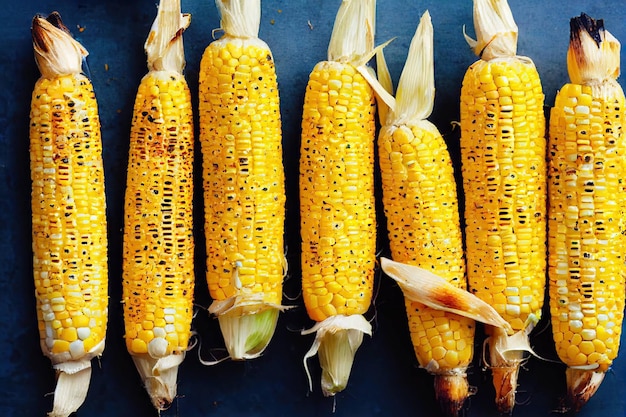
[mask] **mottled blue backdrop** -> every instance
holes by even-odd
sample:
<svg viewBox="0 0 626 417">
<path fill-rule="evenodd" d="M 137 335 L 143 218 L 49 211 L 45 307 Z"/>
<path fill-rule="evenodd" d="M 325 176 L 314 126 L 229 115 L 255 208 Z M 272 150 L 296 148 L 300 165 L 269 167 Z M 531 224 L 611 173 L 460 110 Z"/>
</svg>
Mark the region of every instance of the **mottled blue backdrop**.
<svg viewBox="0 0 626 417">
<path fill-rule="evenodd" d="M 30 239 L 30 190 L 28 144 L 28 118 L 31 90 L 39 75 L 33 57 L 29 28 L 33 15 L 59 10 L 68 26 L 89 51 L 88 66 L 100 106 L 107 192 L 110 246 L 110 316 L 106 350 L 100 362 L 95 362 L 89 395 L 77 416 L 156 416 L 123 343 L 121 295 L 121 253 L 123 196 L 131 115 L 136 88 L 146 71 L 143 43 L 156 12 L 156 0 L 62 0 L 0 1 L 4 16 L 0 31 L 0 197 L 0 349 L 0 413 L 3 417 L 42 416 L 51 409 L 54 374 L 48 360 L 40 352 L 36 322 Z M 223 355 L 223 344 L 216 321 L 205 311 L 210 302 L 204 279 L 202 229 L 197 227 L 197 316 L 193 324 L 200 344 L 188 354 L 179 374 L 179 398 L 163 416 L 263 417 L 296 416 L 438 416 L 430 375 L 417 367 L 409 339 L 401 290 L 389 279 L 377 274 L 375 303 L 367 318 L 373 319 L 374 337 L 365 339 L 357 355 L 349 386 L 333 400 L 321 396 L 317 360 L 310 361 L 315 385 L 310 394 L 301 360 L 313 339 L 298 332 L 311 326 L 300 297 L 298 213 L 298 157 L 301 108 L 308 74 L 318 60 L 326 59 L 326 49 L 339 0 L 264 0 L 260 35 L 273 49 L 281 92 L 287 193 L 286 237 L 289 273 L 285 286 L 285 303 L 296 307 L 281 315 L 274 339 L 263 357 L 246 363 L 225 362 L 208 368 L 199 363 L 198 350 L 204 359 Z M 378 0 L 377 43 L 397 37 L 385 50 L 394 81 L 399 77 L 411 38 L 421 14 L 429 8 L 435 29 L 436 100 L 432 120 L 444 134 L 459 172 L 458 132 L 451 123 L 458 120 L 458 102 L 462 76 L 475 57 L 465 43 L 462 33 L 463 24 L 473 33 L 471 0 Z M 595 18 L 604 18 L 607 29 L 626 42 L 626 1 L 603 2 L 588 0 L 553 1 L 537 0 L 509 0 L 519 27 L 519 53 L 533 58 L 541 76 L 548 106 L 553 104 L 556 91 L 567 79 L 565 63 L 570 18 L 584 11 Z M 516 416 L 547 416 L 557 407 L 564 390 L 564 368 L 560 363 L 530 359 L 521 375 Z M 197 105 L 198 67 L 203 50 L 212 39 L 212 30 L 220 26 L 215 6 L 212 0 L 183 0 L 183 10 L 192 14 L 192 24 L 184 34 L 187 62 L 186 74 Z M 579 416 L 622 416 L 626 414 L 626 352 L 622 353 L 596 395 Z M 490 378 L 479 363 L 482 342 L 477 340 L 475 361 L 468 379 L 479 390 L 471 399 L 466 416 L 495 416 Z M 538 354 L 555 361 L 547 319 L 542 321 L 531 338 Z M 384 229 L 380 226 L 380 254 L 388 254 Z M 201 219 L 202 203 L 199 197 L 196 204 L 196 218 Z"/>
</svg>

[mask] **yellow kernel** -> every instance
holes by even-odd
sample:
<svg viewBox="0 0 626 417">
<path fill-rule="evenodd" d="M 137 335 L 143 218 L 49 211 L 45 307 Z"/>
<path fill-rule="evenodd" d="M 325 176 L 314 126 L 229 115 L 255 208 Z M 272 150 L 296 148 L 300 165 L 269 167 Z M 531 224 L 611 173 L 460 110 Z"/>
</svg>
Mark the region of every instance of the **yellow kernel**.
<svg viewBox="0 0 626 417">
<path fill-rule="evenodd" d="M 340 284 L 335 281 L 332 281 L 326 284 L 326 286 L 329 292 L 333 293 L 337 293 L 341 291 L 342 287 Z"/>
<path fill-rule="evenodd" d="M 142 330 L 138 332 L 138 338 L 142 340 L 147 343 L 151 341 L 154 337 L 154 335 L 152 330 Z"/>
<path fill-rule="evenodd" d="M 567 357 L 570 359 L 574 359 L 580 352 L 578 346 L 570 344 L 568 348 L 567 349 Z"/>
<path fill-rule="evenodd" d="M 570 360 L 569 366 L 579 366 L 587 364 L 587 356 L 581 352 L 579 352 L 575 357 Z"/>
<path fill-rule="evenodd" d="M 51 350 L 53 354 L 63 353 L 64 352 L 69 352 L 70 342 L 64 340 L 54 340 L 53 345 Z"/>
<path fill-rule="evenodd" d="M 464 349 L 459 351 L 459 362 L 462 363 L 467 363 L 471 360 L 473 351 L 472 347 L 470 344 L 466 345 Z"/>
<path fill-rule="evenodd" d="M 464 350 L 467 346 L 467 343 L 465 339 L 460 339 L 456 341 L 456 347 L 455 345 L 456 350 L 460 352 Z"/>
<path fill-rule="evenodd" d="M 335 294 L 333 298 L 332 303 L 336 308 L 344 307 L 346 303 L 346 301 L 345 297 L 344 297 L 339 294 Z"/>
<path fill-rule="evenodd" d="M 313 296 L 309 296 L 307 297 L 308 303 L 308 308 L 312 310 L 314 310 L 318 308 L 318 306 L 319 306 L 317 297 Z"/>
<path fill-rule="evenodd" d="M 584 341 L 580 343 L 580 350 L 583 354 L 588 355 L 594 352 L 594 346 L 593 342 L 589 341 Z"/>
<path fill-rule="evenodd" d="M 443 345 L 443 341 L 441 336 L 439 335 L 437 335 L 429 339 L 424 338 L 427 344 L 429 342 L 432 347 L 441 346 Z"/>
<path fill-rule="evenodd" d="M 524 328 L 524 323 L 522 319 L 518 317 L 511 320 L 510 319 L 510 324 L 513 329 L 516 330 L 520 330 Z"/>
<path fill-rule="evenodd" d="M 72 323 L 74 327 L 88 327 L 89 323 L 89 319 L 87 316 L 80 314 L 82 315 L 74 316 L 72 319 Z"/>
<path fill-rule="evenodd" d="M 592 329 L 597 327 L 598 323 L 598 321 L 596 317 L 585 317 L 582 319 L 583 323 L 583 327 L 588 329 Z"/>
<path fill-rule="evenodd" d="M 445 355 L 445 360 L 449 366 L 454 367 L 458 366 L 459 362 L 459 357 L 458 353 L 454 350 L 448 350 L 446 354 Z"/>
<path fill-rule="evenodd" d="M 322 312 L 328 317 L 333 316 L 337 314 L 337 309 L 330 303 L 323 305 L 321 307 Z"/>
<path fill-rule="evenodd" d="M 72 327 L 73 328 L 64 328 L 61 333 L 61 338 L 66 341 L 71 342 L 72 342 L 78 339 L 78 337 L 76 329 Z"/>
<path fill-rule="evenodd" d="M 84 340 L 83 341 L 84 350 L 87 352 L 90 352 L 96 344 L 96 342 L 94 338 L 93 337 L 89 337 Z"/>
<path fill-rule="evenodd" d="M 148 351 L 146 342 L 142 340 L 137 338 L 138 339 L 133 339 L 131 346 L 131 348 L 132 352 L 137 353 L 147 353 Z"/>
<path fill-rule="evenodd" d="M 333 296 L 333 294 L 326 291 L 324 291 L 324 294 L 320 295 L 318 295 L 317 300 L 317 302 L 318 306 L 323 307 L 326 305 L 331 303 Z"/>
<path fill-rule="evenodd" d="M 60 320 L 64 320 L 69 318 L 70 317 L 68 311 L 64 309 L 65 310 L 59 311 L 56 314 L 56 318 Z"/>
<path fill-rule="evenodd" d="M 142 323 L 142 328 L 146 330 L 152 330 L 154 326 L 154 324 L 152 321 L 144 320 Z"/>
<path fill-rule="evenodd" d="M 605 343 L 602 340 L 596 339 L 592 341 L 592 342 L 594 346 L 594 351 L 599 353 L 602 354 L 606 352 L 606 347 Z"/>
<path fill-rule="evenodd" d="M 165 338 L 171 347 L 178 347 L 179 345 L 179 337 L 177 333 L 170 333 L 165 336 Z M 186 345 L 181 345 L 181 347 L 186 347 Z"/>
<path fill-rule="evenodd" d="M 435 347 L 432 351 L 432 356 L 434 360 L 440 360 L 444 358 L 446 354 L 446 349 L 442 347 Z"/>
<path fill-rule="evenodd" d="M 599 367 L 597 368 L 596 372 L 605 372 L 607 371 L 611 364 L 612 363 L 601 362 L 603 363 L 599 363 Z"/>
<path fill-rule="evenodd" d="M 443 345 L 447 350 L 455 350 L 456 348 L 456 341 L 447 337 L 448 336 L 444 336 Z"/>
</svg>

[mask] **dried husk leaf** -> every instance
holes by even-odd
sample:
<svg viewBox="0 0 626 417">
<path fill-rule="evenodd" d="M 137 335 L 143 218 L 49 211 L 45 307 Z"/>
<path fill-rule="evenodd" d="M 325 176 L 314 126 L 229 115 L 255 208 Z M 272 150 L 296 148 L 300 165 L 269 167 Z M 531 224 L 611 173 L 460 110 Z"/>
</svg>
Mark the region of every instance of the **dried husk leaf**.
<svg viewBox="0 0 626 417">
<path fill-rule="evenodd" d="M 361 315 L 336 315 L 317 323 L 310 329 L 302 331 L 303 335 L 315 333 L 315 338 L 311 347 L 304 357 L 303 361 L 309 384 L 309 388 L 312 392 L 312 379 L 308 369 L 307 360 L 319 353 L 320 365 L 322 369 L 321 385 L 324 396 L 332 396 L 344 389 L 347 384 L 356 352 L 362 342 L 364 333 L 371 336 L 372 332 L 371 324 Z"/>
<path fill-rule="evenodd" d="M 583 13 L 581 15 L 570 20 L 570 42 L 567 55 L 567 68 L 571 82 L 575 84 L 586 85 L 600 84 L 604 82 L 616 80 L 620 72 L 620 42 L 609 32 L 605 30 L 603 20 L 596 20 Z"/>
<path fill-rule="evenodd" d="M 261 13 L 261 4 L 260 0 L 216 0 L 216 4 L 221 18 L 221 27 L 228 36 L 244 38 L 257 38 L 259 32 Z"/>
<path fill-rule="evenodd" d="M 492 326 L 498 327 L 512 333 L 511 327 L 491 306 L 467 291 L 456 287 L 430 271 L 411 265 L 404 264 L 381 256 L 380 260 L 383 271 L 390 277 L 397 281 L 406 297 L 411 300 L 419 302 L 435 309 L 446 311 L 470 318 Z"/>
<path fill-rule="evenodd" d="M 351 64 L 357 67 L 364 64 L 373 57 L 375 28 L 375 16 L 376 6 L 375 0 L 343 0 L 336 15 L 332 33 L 328 49 L 328 60 Z"/>
<path fill-rule="evenodd" d="M 473 19 L 474 17 L 474 27 L 477 39 L 475 40 L 470 37 L 464 32 L 465 39 L 476 55 L 482 59 L 487 61 L 501 57 L 511 57 L 516 55 L 517 47 L 518 28 L 514 20 L 509 6 L 506 0 L 474 0 Z"/>
<path fill-rule="evenodd" d="M 158 9 L 157 16 L 154 21 L 144 46 L 147 55 L 148 67 L 150 71 L 174 71 L 178 73 L 182 73 L 185 63 L 183 40 L 183 32 L 189 26 L 191 18 L 190 14 L 182 14 L 181 9 L 180 0 L 161 0 Z"/>
<path fill-rule="evenodd" d="M 387 124 L 402 124 L 426 119 L 432 112 L 434 104 L 435 87 L 434 70 L 434 30 L 429 12 L 427 10 L 422 16 L 411 42 L 406 62 L 400 78 L 396 95 L 396 108 L 390 112 Z"/>
<path fill-rule="evenodd" d="M 181 352 L 171 354 L 161 358 L 154 358 L 147 355 L 132 355 L 133 361 L 142 379 L 142 381 L 154 407 L 160 411 L 166 410 L 170 406 L 177 394 L 177 377 L 179 366 L 183 361 L 185 356 L 185 352 Z"/>
<path fill-rule="evenodd" d="M 599 371 L 592 369 L 585 369 L 569 367 L 566 370 L 567 399 L 566 400 L 568 410 L 577 413 L 589 400 L 595 394 L 602 382 L 606 373 L 607 372 Z"/>
<path fill-rule="evenodd" d="M 88 54 L 87 50 L 77 41 L 72 37 L 67 27 L 63 24 L 60 16 L 57 12 L 53 12 L 46 18 L 38 15 L 33 18 L 31 31 L 36 62 L 41 74 L 45 78 L 53 78 L 59 76 L 81 73 L 83 60 Z"/>
</svg>

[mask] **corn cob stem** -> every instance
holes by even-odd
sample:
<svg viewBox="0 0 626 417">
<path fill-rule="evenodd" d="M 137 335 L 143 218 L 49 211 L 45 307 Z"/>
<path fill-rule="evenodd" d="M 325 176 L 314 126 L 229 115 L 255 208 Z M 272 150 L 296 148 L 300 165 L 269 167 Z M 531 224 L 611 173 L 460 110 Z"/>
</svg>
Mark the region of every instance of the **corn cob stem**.
<svg viewBox="0 0 626 417">
<path fill-rule="evenodd" d="M 127 347 L 152 402 L 157 411 L 167 409 L 176 396 L 178 367 L 183 361 L 189 340 L 192 314 L 193 286 L 192 188 L 193 132 L 190 93 L 182 72 L 185 64 L 182 33 L 190 24 L 190 16 L 181 13 L 179 0 L 161 0 L 157 14 L 145 44 L 149 72 L 141 81 L 135 103 L 131 132 L 126 194 L 123 275 L 123 297 Z"/>
<path fill-rule="evenodd" d="M 308 376 L 307 359 L 318 353 L 322 372 L 321 386 L 325 396 L 331 396 L 345 388 L 348 382 L 355 354 L 363 339 L 363 334 L 371 334 L 371 324 L 362 316 L 368 309 L 371 301 L 375 259 L 375 224 L 373 180 L 374 134 L 374 95 L 363 74 L 370 74 L 364 65 L 374 56 L 373 45 L 375 6 L 374 0 L 347 0 L 342 2 L 337 14 L 328 50 L 328 59 L 317 64 L 310 75 L 304 101 L 300 163 L 300 199 L 302 254 L 302 277 L 303 297 L 309 316 L 318 323 L 303 334 L 315 333 L 315 339 L 311 348 L 304 357 L 304 365 Z"/>
<path fill-rule="evenodd" d="M 46 18 L 35 16 L 32 23 L 32 37 L 36 61 L 41 73 L 33 91 L 30 118 L 30 150 L 32 185 L 33 258 L 38 317 L 42 352 L 51 359 L 57 378 L 53 409 L 48 415 L 54 417 L 68 416 L 79 408 L 87 394 L 91 373 L 91 359 L 100 356 L 104 350 L 107 319 L 107 288 L 108 280 L 104 180 L 98 109 L 91 83 L 81 72 L 82 60 L 88 53 L 70 34 L 55 11 Z"/>
<path fill-rule="evenodd" d="M 231 358 L 236 360 L 256 358 L 266 349 L 274 333 L 279 313 L 287 307 L 281 305 L 283 279 L 287 269 L 283 245 L 285 198 L 278 88 L 272 54 L 267 44 L 258 38 L 261 10 L 260 0 L 219 0 L 215 2 L 219 10 L 224 36 L 209 45 L 202 56 L 199 84 L 200 140 L 202 148 L 205 208 L 205 232 L 207 244 L 207 282 L 213 301 L 208 311 L 217 316 L 227 349 Z"/>
<path fill-rule="evenodd" d="M 474 22 L 477 40 L 466 37 L 469 44 L 481 59 L 472 65 L 466 73 L 461 93 L 461 149 L 465 207 L 468 282 L 471 291 L 494 307 L 522 337 L 526 338 L 540 317 L 545 289 L 545 220 L 546 202 L 545 183 L 545 122 L 543 112 L 543 95 L 537 71 L 529 58 L 517 56 L 517 28 L 506 0 L 474 0 Z M 494 330 L 487 339 L 489 366 L 492 370 L 498 411 L 510 414 L 515 404 L 518 369 L 526 354 L 506 344 L 519 338 Z M 528 340 L 521 345 L 528 347 Z"/>
<path fill-rule="evenodd" d="M 549 292 L 553 335 L 558 355 L 566 365 L 567 407 L 576 413 L 596 392 L 607 370 L 618 353 L 624 308 L 624 288 L 626 245 L 626 194 L 623 183 L 626 172 L 626 141 L 622 132 L 626 121 L 624 92 L 616 80 L 620 63 L 620 44 L 604 27 L 603 22 L 583 14 L 572 19 L 570 25 L 570 43 L 567 56 L 567 65 L 570 81 L 557 94 L 550 120 Z"/>
</svg>

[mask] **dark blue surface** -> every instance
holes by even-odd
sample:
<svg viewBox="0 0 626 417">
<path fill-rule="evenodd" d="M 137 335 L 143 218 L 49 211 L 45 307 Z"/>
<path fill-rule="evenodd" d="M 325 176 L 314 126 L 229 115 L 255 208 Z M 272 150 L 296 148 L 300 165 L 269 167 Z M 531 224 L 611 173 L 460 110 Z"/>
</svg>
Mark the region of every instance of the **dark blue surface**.
<svg viewBox="0 0 626 417">
<path fill-rule="evenodd" d="M 36 321 L 30 245 L 30 192 L 28 142 L 28 115 L 32 88 L 39 75 L 34 61 L 30 37 L 30 23 L 34 14 L 59 10 L 66 24 L 89 51 L 88 64 L 100 107 L 107 192 L 110 245 L 110 313 L 107 346 L 100 363 L 95 362 L 89 395 L 77 416 L 156 416 L 123 343 L 121 296 L 121 252 L 123 195 L 131 115 L 136 88 L 146 71 L 143 44 L 156 12 L 155 0 L 113 0 L 1 1 L 4 18 L 0 30 L 0 195 L 3 204 L 0 213 L 0 356 L 0 416 L 44 416 L 51 408 L 54 378 L 50 363 L 40 352 Z M 311 327 L 299 295 L 298 158 L 301 108 L 308 75 L 316 62 L 326 58 L 326 49 L 339 0 L 264 0 L 260 35 L 273 49 L 280 85 L 287 184 L 287 235 L 289 276 L 285 284 L 285 303 L 297 306 L 280 317 L 277 332 L 264 356 L 246 363 L 225 362 L 209 368 L 198 363 L 198 347 L 189 352 L 179 374 L 179 399 L 163 416 L 195 417 L 200 416 L 438 416 L 430 375 L 418 369 L 409 340 L 402 296 L 397 286 L 388 278 L 377 275 L 375 304 L 367 318 L 373 318 L 374 334 L 359 349 L 349 385 L 336 399 L 336 412 L 332 414 L 333 400 L 321 397 L 317 359 L 311 361 L 315 390 L 310 394 L 301 361 L 313 338 L 299 335 L 299 330 Z M 473 33 L 471 0 L 429 1 L 378 0 L 377 43 L 398 37 L 385 51 L 394 80 L 398 79 L 411 38 L 423 10 L 430 9 L 435 30 L 436 100 L 432 120 L 444 134 L 458 169 L 458 132 L 452 130 L 451 122 L 458 119 L 458 97 L 464 70 L 476 59 L 463 40 L 462 25 Z M 595 18 L 604 18 L 607 29 L 626 43 L 626 2 L 513 0 L 509 0 L 520 31 L 518 53 L 532 57 L 541 75 L 547 104 L 552 106 L 556 90 L 567 81 L 565 62 L 570 18 L 584 11 Z M 558 407 L 564 388 L 564 366 L 531 358 L 521 376 L 515 416 L 547 416 Z M 186 74 L 196 105 L 198 69 L 202 52 L 211 39 L 211 30 L 219 26 L 216 8 L 211 0 L 183 0 L 183 11 L 192 13 L 192 24 L 184 34 L 187 62 Z M 578 415 L 582 416 L 626 416 L 626 351 L 621 354 L 593 399 Z M 467 416 L 496 416 L 489 373 L 482 372 L 479 362 L 480 342 L 477 337 L 475 361 L 469 379 L 479 390 L 470 400 Z M 194 323 L 204 359 L 222 355 L 223 344 L 216 321 L 200 308 Z M 203 232 L 197 227 L 198 257 L 196 303 L 204 309 L 210 302 L 203 276 Z M 538 353 L 549 359 L 555 359 L 550 330 L 544 318 L 531 339 Z M 381 226 L 379 247 L 382 254 L 389 252 Z M 196 201 L 197 226 L 201 226 L 201 198 Z"/>
</svg>

